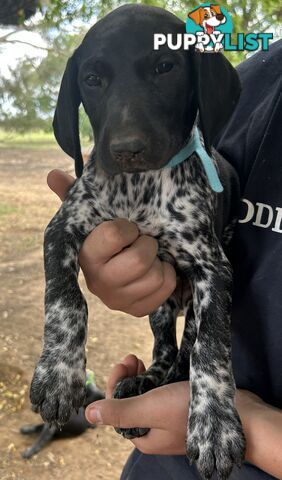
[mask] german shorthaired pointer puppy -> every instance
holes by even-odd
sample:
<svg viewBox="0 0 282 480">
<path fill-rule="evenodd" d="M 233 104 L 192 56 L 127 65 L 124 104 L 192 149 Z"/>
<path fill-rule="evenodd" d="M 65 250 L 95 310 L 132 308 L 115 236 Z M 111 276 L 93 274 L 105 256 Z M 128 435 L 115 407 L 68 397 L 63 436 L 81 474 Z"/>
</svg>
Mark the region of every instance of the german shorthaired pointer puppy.
<svg viewBox="0 0 282 480">
<path fill-rule="evenodd" d="M 116 387 L 115 396 L 119 398 L 140 394 L 152 388 L 190 376 L 191 387 L 187 449 L 190 462 L 195 461 L 202 476 L 209 479 L 215 469 L 220 480 L 228 478 L 234 464 L 240 464 L 244 457 L 245 442 L 239 417 L 234 406 L 235 385 L 232 372 L 230 322 L 232 279 L 232 271 L 223 249 L 223 233 L 233 220 L 239 196 L 237 177 L 230 165 L 211 149 L 212 142 L 232 113 L 240 94 L 240 85 L 236 72 L 222 54 L 201 54 L 191 50 L 171 51 L 164 45 L 158 52 L 153 49 L 153 33 L 185 33 L 185 24 L 175 16 L 160 8 L 136 5 L 125 5 L 112 12 L 93 26 L 68 62 L 62 81 L 54 121 L 55 135 L 62 149 L 75 160 L 77 179 L 59 210 L 45 231 L 46 313 L 43 352 L 36 368 L 31 387 L 31 401 L 46 422 L 62 425 L 67 422 L 73 410 L 82 406 L 85 393 L 85 349 L 87 322 L 87 306 L 78 284 L 78 252 L 86 236 L 101 222 L 122 216 L 136 223 L 141 233 L 155 237 L 159 244 L 158 256 L 173 264 L 179 276 L 180 288 L 149 317 L 155 340 L 152 365 L 144 374 L 123 381 Z M 83 166 L 79 137 L 78 110 L 82 102 L 94 131 L 95 147 L 87 163 Z M 180 310 L 184 312 L 186 320 L 182 343 L 178 350 L 174 324 Z M 127 438 L 146 434 L 147 429 L 139 429 L 119 430 Z M 203 137 L 199 136 L 196 126 L 198 119 Z"/>
</svg>

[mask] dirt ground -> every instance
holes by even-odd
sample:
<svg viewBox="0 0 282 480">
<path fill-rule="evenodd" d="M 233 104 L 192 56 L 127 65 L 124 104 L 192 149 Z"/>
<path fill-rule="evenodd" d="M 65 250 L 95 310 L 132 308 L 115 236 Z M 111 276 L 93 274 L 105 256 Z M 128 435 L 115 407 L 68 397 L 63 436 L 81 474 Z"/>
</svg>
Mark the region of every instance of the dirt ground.
<svg viewBox="0 0 282 480">
<path fill-rule="evenodd" d="M 0 158 L 0 298 L 0 480 L 49 480 L 65 478 L 69 480 L 118 480 L 123 465 L 132 447 L 130 443 L 119 436 L 109 426 L 89 431 L 77 438 L 58 440 L 50 444 L 40 453 L 30 460 L 23 460 L 20 453 L 32 444 L 33 438 L 21 435 L 18 430 L 22 425 L 41 422 L 37 414 L 31 412 L 28 397 L 28 390 L 35 363 L 40 353 L 43 328 L 43 296 L 44 288 L 42 250 L 43 230 L 59 206 L 59 201 L 46 185 L 46 174 L 52 169 L 57 167 L 71 172 L 71 160 L 53 146 L 48 149 L 1 149 Z M 136 319 L 118 312 L 111 312 L 96 298 L 88 293 L 81 278 L 82 286 L 87 298 L 89 309 L 89 331 L 87 349 L 88 367 L 95 371 L 97 383 L 101 388 L 105 387 L 106 378 L 112 366 L 130 351 L 142 357 L 148 365 L 151 355 L 152 337 L 147 319 Z"/>
</svg>

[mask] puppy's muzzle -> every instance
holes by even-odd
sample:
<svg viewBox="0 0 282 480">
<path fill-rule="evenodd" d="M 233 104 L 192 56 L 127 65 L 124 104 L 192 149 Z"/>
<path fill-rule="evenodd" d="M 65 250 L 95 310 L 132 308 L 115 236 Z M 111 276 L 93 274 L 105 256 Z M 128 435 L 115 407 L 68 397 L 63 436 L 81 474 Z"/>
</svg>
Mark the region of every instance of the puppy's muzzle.
<svg viewBox="0 0 282 480">
<path fill-rule="evenodd" d="M 131 137 L 124 139 L 113 139 L 110 144 L 110 150 L 111 154 L 114 159 L 124 170 L 130 169 L 138 169 L 144 164 L 145 160 L 144 156 L 146 147 L 144 142 L 140 138 L 136 137 Z"/>
</svg>

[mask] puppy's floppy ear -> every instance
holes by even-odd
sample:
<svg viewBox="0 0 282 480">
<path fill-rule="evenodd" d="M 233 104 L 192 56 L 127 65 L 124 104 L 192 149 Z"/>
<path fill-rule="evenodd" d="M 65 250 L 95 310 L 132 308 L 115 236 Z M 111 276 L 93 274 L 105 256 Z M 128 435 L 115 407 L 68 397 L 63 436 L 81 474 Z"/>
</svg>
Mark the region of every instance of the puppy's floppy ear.
<svg viewBox="0 0 282 480">
<path fill-rule="evenodd" d="M 239 77 L 236 71 L 225 57 L 220 53 L 203 53 L 192 51 L 192 58 L 194 73 L 194 78 L 201 130 L 202 130 L 206 150 L 210 154 L 212 145 L 214 140 L 231 116 L 240 96 L 241 88 Z"/>
<path fill-rule="evenodd" d="M 62 80 L 53 122 L 53 128 L 56 139 L 63 150 L 75 160 L 75 171 L 78 178 L 82 175 L 83 167 L 83 162 L 80 143 L 79 132 L 79 107 L 81 100 L 77 79 L 78 71 L 77 63 L 74 54 L 68 61 Z"/>
</svg>

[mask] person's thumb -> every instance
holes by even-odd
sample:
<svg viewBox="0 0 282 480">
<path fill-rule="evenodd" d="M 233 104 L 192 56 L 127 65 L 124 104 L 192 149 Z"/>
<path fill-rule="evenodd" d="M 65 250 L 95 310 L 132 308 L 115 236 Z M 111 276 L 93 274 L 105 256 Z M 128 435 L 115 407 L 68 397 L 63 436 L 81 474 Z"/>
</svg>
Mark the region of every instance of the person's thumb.
<svg viewBox="0 0 282 480">
<path fill-rule="evenodd" d="M 98 401 L 93 403 L 88 406 L 85 412 L 86 418 L 90 423 L 108 425 L 121 428 L 132 428 L 136 427 L 147 428 L 165 428 L 166 421 L 162 412 L 159 406 L 156 409 L 156 402 L 158 402 L 152 391 L 142 395 L 125 399 L 111 399 Z"/>
<path fill-rule="evenodd" d="M 53 169 L 55 170 L 50 171 L 47 177 L 47 183 L 49 187 L 53 192 L 57 194 L 62 201 L 64 200 L 69 190 L 73 184 L 75 180 L 71 175 L 58 169 Z"/>
</svg>

